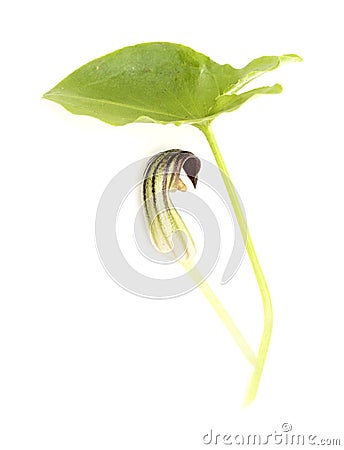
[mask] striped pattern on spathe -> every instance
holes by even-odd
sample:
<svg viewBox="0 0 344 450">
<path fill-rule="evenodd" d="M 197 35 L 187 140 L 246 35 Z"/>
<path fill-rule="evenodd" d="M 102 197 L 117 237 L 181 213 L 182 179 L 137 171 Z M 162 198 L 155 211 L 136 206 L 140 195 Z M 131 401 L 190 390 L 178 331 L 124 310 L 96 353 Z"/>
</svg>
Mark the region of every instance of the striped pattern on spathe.
<svg viewBox="0 0 344 450">
<path fill-rule="evenodd" d="M 198 176 L 201 166 L 201 161 L 193 153 L 186 151 L 177 149 L 173 149 L 158 153 L 149 160 L 145 169 L 142 190 L 142 196 L 147 225 L 153 242 L 155 246 L 160 252 L 165 253 L 168 259 L 192 258 L 196 251 L 194 242 L 184 222 L 172 202 L 168 192 L 178 190 L 184 191 L 187 189 L 180 177 L 181 170 L 183 169 L 195 188 L 197 184 Z"/>
</svg>

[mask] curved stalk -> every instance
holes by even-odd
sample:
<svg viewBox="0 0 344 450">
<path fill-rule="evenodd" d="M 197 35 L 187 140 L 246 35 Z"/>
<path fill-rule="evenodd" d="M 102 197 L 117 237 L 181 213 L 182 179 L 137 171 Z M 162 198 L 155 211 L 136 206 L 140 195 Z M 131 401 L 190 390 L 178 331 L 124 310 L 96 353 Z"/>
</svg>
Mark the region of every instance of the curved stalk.
<svg viewBox="0 0 344 450">
<path fill-rule="evenodd" d="M 250 364 L 255 366 L 257 359 L 253 351 L 240 331 L 237 327 L 227 311 L 206 281 L 200 272 L 196 269 L 192 260 L 187 261 L 182 261 L 181 263 L 185 269 L 193 279 L 204 295 L 232 336 L 234 340 Z"/>
<path fill-rule="evenodd" d="M 206 122 L 201 125 L 196 125 L 204 134 L 210 146 L 224 182 L 236 216 L 246 247 L 247 252 L 251 262 L 253 270 L 255 274 L 260 291 L 262 299 L 264 315 L 264 326 L 255 366 L 246 395 L 244 403 L 245 407 L 255 399 L 265 362 L 271 338 L 273 322 L 273 312 L 269 290 L 253 244 L 239 200 L 229 174 L 211 127 L 210 122 Z"/>
</svg>

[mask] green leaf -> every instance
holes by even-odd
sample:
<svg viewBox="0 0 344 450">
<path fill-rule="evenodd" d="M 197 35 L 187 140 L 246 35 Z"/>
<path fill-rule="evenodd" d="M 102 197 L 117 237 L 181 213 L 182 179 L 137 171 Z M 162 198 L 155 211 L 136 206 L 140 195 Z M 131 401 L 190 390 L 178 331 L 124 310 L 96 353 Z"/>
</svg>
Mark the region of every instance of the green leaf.
<svg viewBox="0 0 344 450">
<path fill-rule="evenodd" d="M 214 107 L 209 111 L 209 116 L 216 116 L 224 112 L 229 112 L 237 109 L 244 103 L 253 97 L 257 95 L 264 94 L 276 94 L 282 92 L 282 85 L 277 84 L 273 86 L 262 87 L 249 91 L 245 92 L 241 94 L 237 94 L 223 95 L 218 97 L 215 101 Z"/>
<path fill-rule="evenodd" d="M 281 91 L 279 85 L 260 88 L 245 93 L 237 94 L 239 90 L 251 80 L 278 67 L 283 62 L 302 60 L 297 55 L 269 56 L 255 59 L 242 69 L 236 69 L 228 64 L 222 65 L 216 63 L 206 56 L 182 45 L 156 42 L 158 43 L 146 43 L 124 48 L 90 62 L 75 71 L 44 95 L 44 98 L 57 102 L 73 113 L 92 116 L 113 125 L 122 125 L 134 122 L 149 122 L 182 124 L 183 123 L 197 124 L 211 120 L 222 112 L 232 111 L 256 94 L 277 93 Z"/>
</svg>

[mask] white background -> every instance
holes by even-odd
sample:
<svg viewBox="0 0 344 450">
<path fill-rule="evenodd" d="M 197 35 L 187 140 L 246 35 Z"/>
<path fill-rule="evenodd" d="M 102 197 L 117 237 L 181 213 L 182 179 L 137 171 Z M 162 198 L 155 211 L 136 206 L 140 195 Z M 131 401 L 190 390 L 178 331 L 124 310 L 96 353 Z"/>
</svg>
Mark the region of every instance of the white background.
<svg viewBox="0 0 344 450">
<path fill-rule="evenodd" d="M 15 2 L 2 7 L 1 98 L 1 204 L 0 425 L 0 446 L 1 450 L 176 449 L 196 450 L 206 448 L 201 439 L 211 428 L 217 433 L 280 433 L 282 422 L 292 423 L 294 432 L 344 439 L 342 423 L 343 411 L 343 224 L 343 34 L 341 1 L 220 1 L 204 2 L 188 1 L 157 2 L 74 1 L 36 2 Z M 178 299 L 163 301 L 143 300 L 124 291 L 107 276 L 98 258 L 94 240 L 94 219 L 99 198 L 110 179 L 128 164 L 166 148 L 181 147 L 212 161 L 210 150 L 200 132 L 192 127 L 137 125 L 115 128 L 91 118 L 71 115 L 57 105 L 41 99 L 41 95 L 77 67 L 97 57 L 127 45 L 148 41 L 168 41 L 186 44 L 218 61 L 240 67 L 257 56 L 298 52 L 305 62 L 282 67 L 258 81 L 262 84 L 281 82 L 285 91 L 280 95 L 262 97 L 216 120 L 213 127 L 235 183 L 244 201 L 254 241 L 271 290 L 275 314 L 273 338 L 256 403 L 244 410 L 241 405 L 251 371 L 225 329 L 198 290 Z M 249 264 L 246 259 L 235 279 L 226 286 L 218 284 L 227 258 L 223 254 L 210 282 L 256 349 L 262 327 L 261 299 Z"/>
</svg>

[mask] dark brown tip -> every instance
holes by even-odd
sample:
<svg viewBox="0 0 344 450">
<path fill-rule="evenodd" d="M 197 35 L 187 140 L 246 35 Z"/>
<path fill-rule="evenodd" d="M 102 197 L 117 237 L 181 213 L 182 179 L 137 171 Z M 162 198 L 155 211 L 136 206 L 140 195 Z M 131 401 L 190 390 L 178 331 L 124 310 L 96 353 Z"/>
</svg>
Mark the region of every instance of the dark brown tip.
<svg viewBox="0 0 344 450">
<path fill-rule="evenodd" d="M 196 156 L 192 154 L 185 162 L 183 166 L 183 168 L 185 172 L 195 188 L 196 188 L 198 180 L 198 174 L 200 170 L 201 166 L 201 161 Z"/>
<path fill-rule="evenodd" d="M 198 177 L 197 176 L 193 177 L 195 176 L 188 176 L 188 177 L 191 181 L 193 185 L 193 186 L 196 190 L 197 183 L 198 181 Z"/>
</svg>

